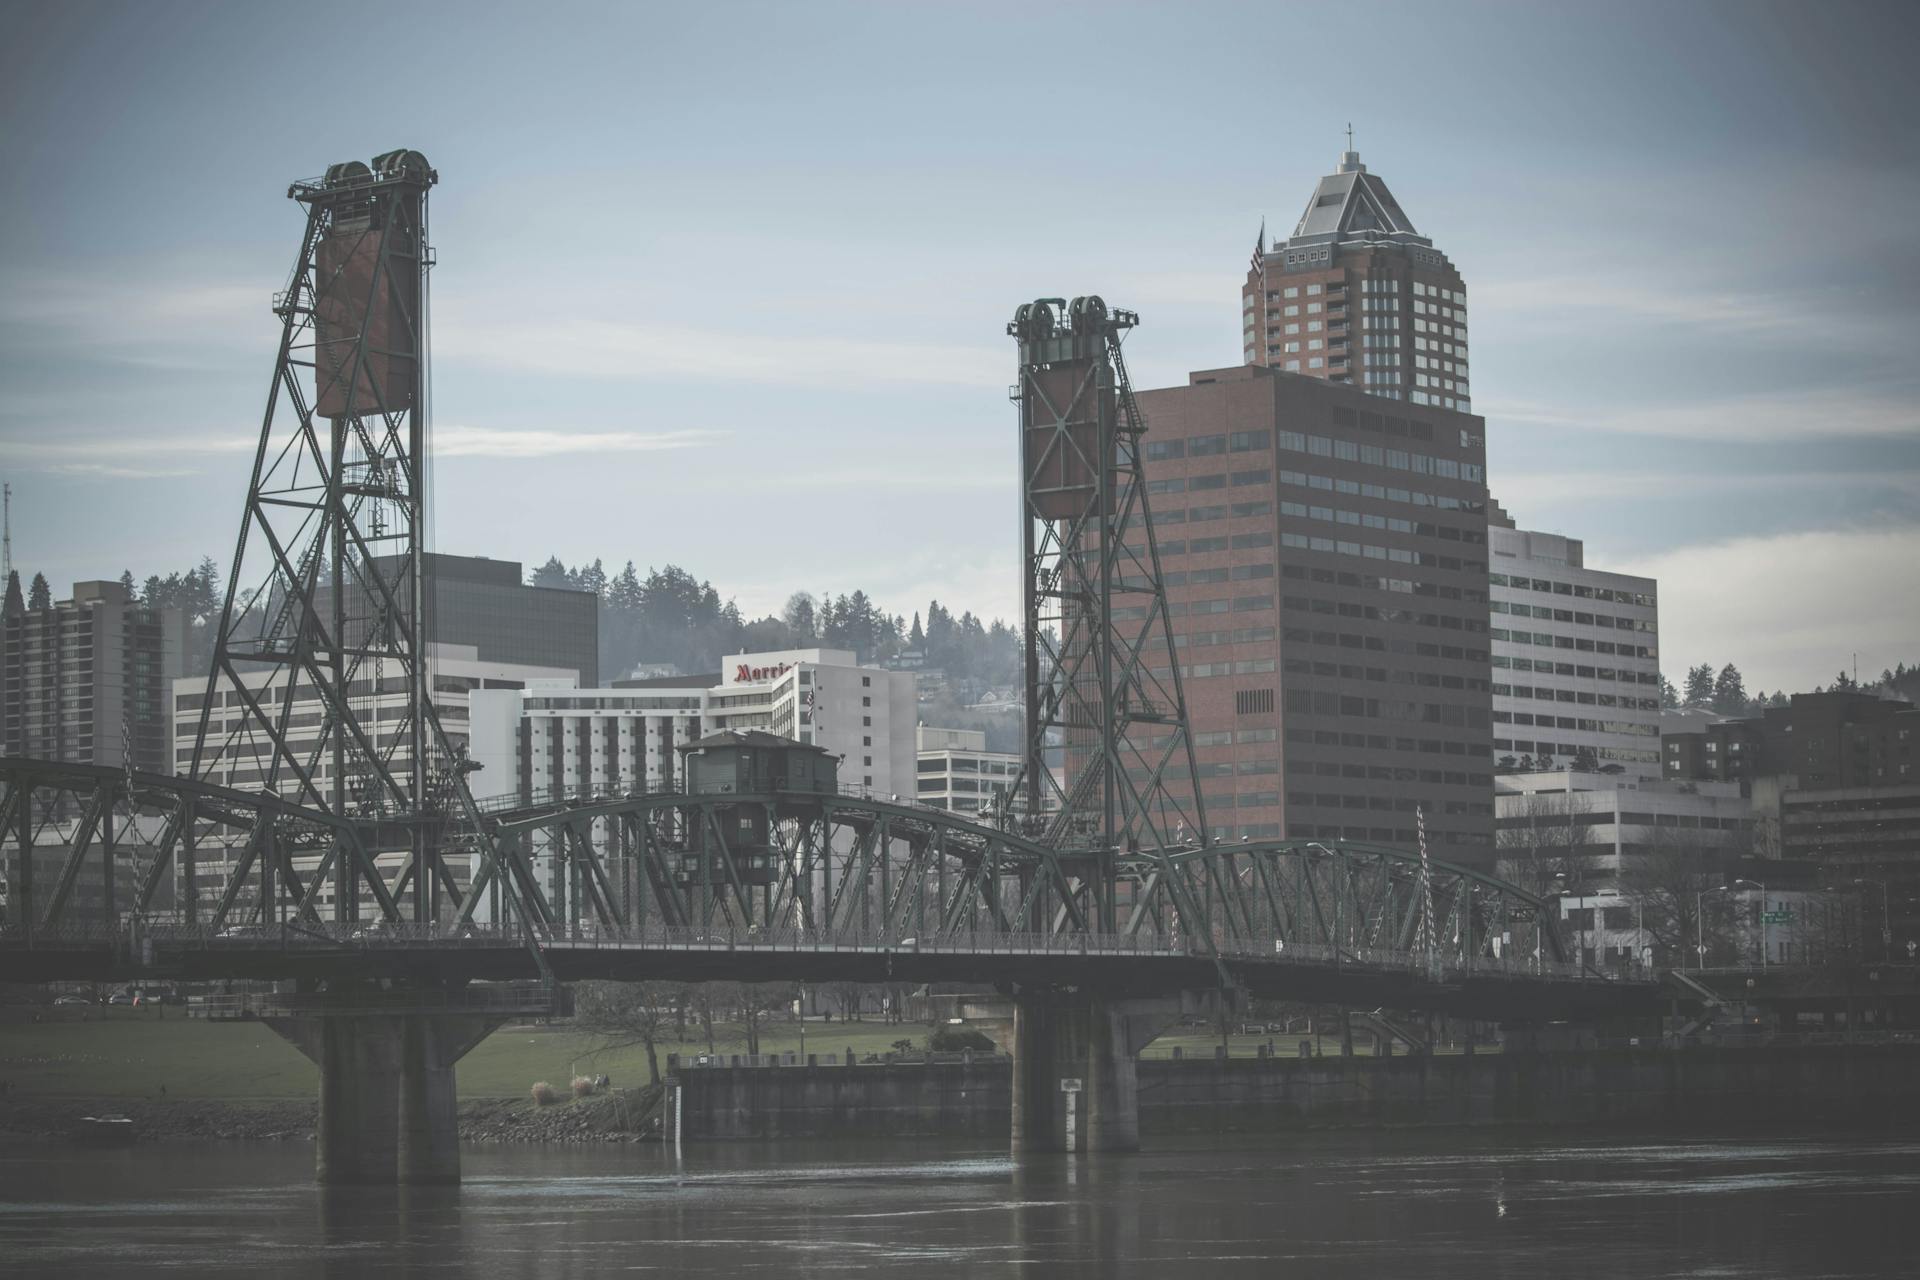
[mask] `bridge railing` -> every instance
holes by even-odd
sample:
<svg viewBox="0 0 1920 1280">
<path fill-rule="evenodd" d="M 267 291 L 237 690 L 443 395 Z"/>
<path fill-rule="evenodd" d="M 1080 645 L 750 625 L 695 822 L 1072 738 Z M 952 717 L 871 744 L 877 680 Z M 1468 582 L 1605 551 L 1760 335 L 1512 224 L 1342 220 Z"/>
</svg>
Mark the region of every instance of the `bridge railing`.
<svg viewBox="0 0 1920 1280">
<path fill-rule="evenodd" d="M 570 929 L 562 926 L 540 944 L 547 950 L 647 950 L 766 953 L 839 952 L 874 954 L 1013 954 L 1069 957 L 1108 956 L 1209 959 L 1293 966 L 1424 972 L 1439 982 L 1470 976 L 1604 981 L 1610 978 L 1589 968 L 1527 955 L 1465 956 L 1290 941 L 1283 938 L 1206 938 L 1174 933 L 1075 933 L 960 931 L 923 935 L 868 929 L 823 930 L 792 926 L 669 926 L 652 922 L 617 929 L 595 921 L 582 921 Z M 470 949 L 520 948 L 526 943 L 519 926 L 473 922 L 459 925 L 430 922 L 286 922 L 216 926 L 138 920 L 124 929 L 102 924 L 64 924 L 34 933 L 33 947 L 155 948 L 236 951 Z M 17 935 L 0 933 L 0 942 L 23 940 Z"/>
<path fill-rule="evenodd" d="M 293 993 L 259 992 L 209 994 L 190 1007 L 191 1013 L 214 1021 L 268 1017 L 356 1016 L 428 1013 L 462 1013 L 539 1016 L 565 1012 L 566 1002 L 557 991 L 532 983 L 474 984 L 456 989 L 406 988 L 359 990 L 336 993 Z"/>
</svg>

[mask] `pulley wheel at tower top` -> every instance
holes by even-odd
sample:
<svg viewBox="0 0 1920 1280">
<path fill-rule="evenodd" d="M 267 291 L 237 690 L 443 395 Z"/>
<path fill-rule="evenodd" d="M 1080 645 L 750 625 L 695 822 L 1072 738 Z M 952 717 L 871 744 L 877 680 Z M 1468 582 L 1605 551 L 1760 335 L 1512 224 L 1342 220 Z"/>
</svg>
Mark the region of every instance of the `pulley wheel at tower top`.
<svg viewBox="0 0 1920 1280">
<path fill-rule="evenodd" d="M 1105 327 L 1108 313 L 1103 299 L 1096 294 L 1074 298 L 1068 310 L 1072 331 L 1077 334 L 1100 333 Z"/>
</svg>

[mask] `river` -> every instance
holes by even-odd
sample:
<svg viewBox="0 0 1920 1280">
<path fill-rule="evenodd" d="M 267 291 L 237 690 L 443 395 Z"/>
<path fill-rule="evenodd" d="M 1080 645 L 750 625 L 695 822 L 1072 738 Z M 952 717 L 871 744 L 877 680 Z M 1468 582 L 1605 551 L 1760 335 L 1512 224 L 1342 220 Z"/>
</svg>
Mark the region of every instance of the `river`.
<svg viewBox="0 0 1920 1280">
<path fill-rule="evenodd" d="M 998 1276 L 1564 1278 L 1911 1276 L 1920 1272 L 1920 1141 L 1820 1135 L 1680 1139 L 1454 1130 L 1299 1135 L 1229 1148 L 1160 1142 L 1140 1156 L 1012 1161 L 999 1151 L 946 1142 L 703 1146 L 676 1158 L 657 1146 L 469 1146 L 459 1189 L 323 1191 L 312 1184 L 308 1144 L 168 1143 L 115 1152 L 28 1145 L 0 1146 L 0 1274 L 71 1279 L 120 1275 L 339 1277 L 362 1280 L 383 1276 L 583 1277 L 616 1274 L 861 1277 Z"/>
</svg>

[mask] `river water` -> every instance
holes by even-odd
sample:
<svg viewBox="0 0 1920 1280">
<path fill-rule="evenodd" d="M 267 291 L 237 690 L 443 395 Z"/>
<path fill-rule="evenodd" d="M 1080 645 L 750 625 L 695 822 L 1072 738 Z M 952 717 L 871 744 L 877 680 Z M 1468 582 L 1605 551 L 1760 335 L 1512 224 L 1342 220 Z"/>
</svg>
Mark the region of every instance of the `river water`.
<svg viewBox="0 0 1920 1280">
<path fill-rule="evenodd" d="M 1288 1277 L 1823 1277 L 1920 1275 L 1920 1141 L 1811 1135 L 1689 1139 L 1431 1130 L 1294 1136 L 1222 1148 L 1159 1142 L 1140 1156 L 1012 1161 L 999 1150 L 940 1142 L 691 1147 L 680 1161 L 659 1147 L 469 1146 L 459 1189 L 325 1192 L 314 1186 L 308 1144 L 169 1143 L 116 1152 L 42 1146 L 0 1146 L 0 1275 L 67 1278 L 122 1275 L 345 1277 L 472 1275 L 498 1280 L 619 1274 L 860 1277 L 993 1276 Z"/>
</svg>

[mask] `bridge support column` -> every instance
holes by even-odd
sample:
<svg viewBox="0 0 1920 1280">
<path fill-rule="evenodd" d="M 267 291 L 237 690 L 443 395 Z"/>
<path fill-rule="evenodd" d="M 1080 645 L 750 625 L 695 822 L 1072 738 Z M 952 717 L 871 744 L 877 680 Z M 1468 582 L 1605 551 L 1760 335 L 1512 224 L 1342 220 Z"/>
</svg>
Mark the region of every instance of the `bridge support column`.
<svg viewBox="0 0 1920 1280">
<path fill-rule="evenodd" d="M 1178 999 L 1129 999 L 1082 991 L 1042 988 L 1018 992 L 1014 1002 L 1012 1113 L 1012 1149 L 1015 1154 L 1075 1151 L 1136 1151 L 1140 1146 L 1136 1060 L 1139 1052 L 1180 1015 Z"/>
<path fill-rule="evenodd" d="M 452 1183 L 460 1178 L 454 1063 L 502 1021 L 498 1016 L 467 1013 L 341 1014 L 271 1017 L 262 1020 L 317 1065 L 319 1072 L 319 1108 L 316 1132 L 316 1180 L 331 1184 Z"/>
</svg>

